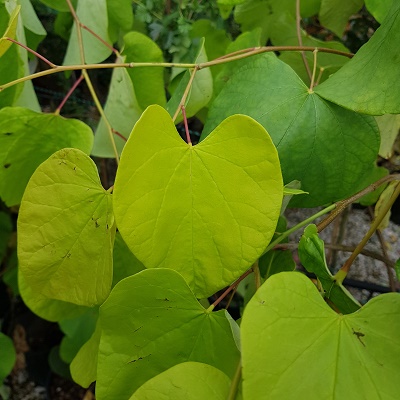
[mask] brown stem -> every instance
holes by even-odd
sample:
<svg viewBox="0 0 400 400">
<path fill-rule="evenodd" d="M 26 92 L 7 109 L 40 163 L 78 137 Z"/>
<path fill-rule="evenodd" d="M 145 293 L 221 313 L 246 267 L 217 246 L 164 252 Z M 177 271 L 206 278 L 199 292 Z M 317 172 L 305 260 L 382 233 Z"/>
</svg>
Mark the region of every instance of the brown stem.
<svg viewBox="0 0 400 400">
<path fill-rule="evenodd" d="M 52 68 L 58 67 L 53 63 L 32 49 L 14 39 L 7 37 L 5 39 L 23 48 L 32 54 L 33 54 L 38 58 L 45 62 L 47 64 Z"/>
<path fill-rule="evenodd" d="M 324 229 L 341 213 L 342 213 L 347 206 L 358 200 L 365 195 L 376 190 L 380 186 L 385 183 L 396 180 L 400 180 L 400 174 L 393 174 L 384 177 L 366 187 L 352 196 L 336 203 L 335 209 L 323 220 L 316 226 L 319 233 Z"/>
<path fill-rule="evenodd" d="M 301 31 L 301 25 L 300 4 L 300 0 L 296 0 L 296 29 L 298 42 L 299 46 L 303 46 Z M 302 51 L 301 54 L 309 79 L 312 81 L 312 76 L 308 62 L 304 51 Z"/>
<path fill-rule="evenodd" d="M 127 140 L 128 139 L 119 132 L 112 128 L 112 133 L 119 137 L 126 142 Z"/>
<path fill-rule="evenodd" d="M 56 73 L 67 71 L 81 70 L 122 68 L 149 67 L 176 67 L 190 69 L 197 68 L 197 70 L 241 59 L 266 52 L 297 51 L 314 51 L 316 47 L 298 46 L 267 46 L 256 48 L 252 51 L 247 52 L 243 54 L 238 54 L 234 56 L 228 55 L 224 58 L 217 59 L 204 63 L 199 64 L 189 63 L 167 63 L 145 62 L 117 63 L 87 64 L 61 66 L 57 65 L 53 68 L 48 70 L 38 72 L 15 80 L 2 85 L 0 85 L 0 92 L 5 89 L 20 83 L 40 77 Z M 322 48 L 317 48 L 319 52 L 330 53 L 352 58 L 355 54 L 338 51 L 334 49 Z"/>
<path fill-rule="evenodd" d="M 370 258 L 375 259 L 389 265 L 389 267 L 393 268 L 395 267 L 395 263 L 376 252 L 366 249 L 362 249 L 361 254 L 365 256 Z M 355 250 L 356 246 L 352 246 L 337 244 L 324 243 L 325 248 L 334 250 L 352 253 Z M 274 247 L 274 250 L 295 250 L 299 247 L 297 243 L 282 243 L 284 244 L 279 244 Z"/>
<path fill-rule="evenodd" d="M 397 185 L 395 190 L 393 194 L 387 202 L 382 208 L 379 213 L 374 220 L 370 228 L 360 243 L 359 243 L 354 251 L 338 272 L 341 280 L 348 274 L 349 270 L 355 259 L 364 247 L 370 238 L 376 230 L 383 219 L 392 206 L 394 202 L 400 194 L 400 181 Z"/>
<path fill-rule="evenodd" d="M 251 273 L 253 272 L 253 269 L 251 268 L 248 270 L 242 275 L 232 284 L 221 294 L 218 298 L 209 308 L 210 309 L 214 309 L 226 296 L 230 291 L 236 288 L 241 281 Z"/>
<path fill-rule="evenodd" d="M 381 248 L 384 260 L 388 260 L 390 259 L 388 255 L 387 250 L 386 243 L 382 233 L 381 229 L 378 228 L 376 231 L 376 234 L 380 243 Z M 393 293 L 397 291 L 396 287 L 396 283 L 393 276 L 392 272 L 392 268 L 385 262 L 385 266 L 387 271 L 390 289 Z M 373 220 L 374 216 L 374 214 L 371 207 L 368 207 L 369 214 L 371 218 L 371 222 Z"/>
</svg>

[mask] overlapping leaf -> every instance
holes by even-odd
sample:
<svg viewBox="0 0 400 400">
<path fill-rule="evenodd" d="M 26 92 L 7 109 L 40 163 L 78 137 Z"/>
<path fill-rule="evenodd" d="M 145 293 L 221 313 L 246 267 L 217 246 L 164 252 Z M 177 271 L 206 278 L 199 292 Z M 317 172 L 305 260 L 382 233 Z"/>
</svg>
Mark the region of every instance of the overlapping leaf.
<svg viewBox="0 0 400 400">
<path fill-rule="evenodd" d="M 238 361 L 239 353 L 232 335 L 230 325 L 223 310 L 216 312 L 209 312 L 200 305 L 182 277 L 176 271 L 165 269 L 143 271 L 118 283 L 100 309 L 100 317 L 102 332 L 101 336 L 97 375 L 96 397 L 100 400 L 113 398 L 118 399 L 127 399 L 145 382 L 164 371 L 177 364 L 188 361 L 197 361 L 216 367 L 232 378 Z"/>
<path fill-rule="evenodd" d="M 226 375 L 216 368 L 206 364 L 191 362 L 186 362 L 177 365 L 158 375 L 148 381 L 137 390 L 130 398 L 130 400 L 163 400 L 167 399 L 182 400 L 227 400 L 230 387 L 230 380 Z"/>
<path fill-rule="evenodd" d="M 167 111 L 158 106 L 150 106 L 136 125 L 123 151 L 114 189 L 115 212 L 118 229 L 130 249 L 147 268 L 172 268 L 181 273 L 197 296 L 202 299 L 231 283 L 250 267 L 266 248 L 274 232 L 282 200 L 283 189 L 279 162 L 276 151 L 266 131 L 251 118 L 240 115 L 233 116 L 224 121 L 207 139 L 195 146 L 188 145 L 180 138 Z"/>
<path fill-rule="evenodd" d="M 125 68 L 114 68 L 112 75 L 109 92 L 104 110 L 109 122 L 114 130 L 124 137 L 128 138 L 136 121 L 138 120 L 142 112 L 135 95 L 133 84 Z M 102 117 L 100 121 L 95 133 L 94 143 L 92 153 L 94 156 L 103 157 L 115 157 L 114 149 L 108 129 Z M 118 153 L 120 153 L 126 142 L 118 134 L 112 134 Z"/>
<path fill-rule="evenodd" d="M 90 384 L 96 380 L 97 374 L 97 368 L 98 356 L 101 333 L 101 327 L 98 319 L 94 332 L 88 341 L 81 347 L 70 365 L 71 376 L 75 382 L 83 387 L 87 388 Z"/>
<path fill-rule="evenodd" d="M 213 92 L 213 81 L 210 69 L 206 68 L 197 72 L 193 80 L 185 106 L 186 110 L 186 114 L 188 118 L 196 114 L 201 109 L 207 105 L 211 99 Z M 172 117 L 173 116 L 179 105 L 190 79 L 190 71 L 185 71 L 183 76 L 173 94 L 167 105 L 167 109 Z M 194 63 L 198 64 L 203 63 L 208 61 L 204 45 L 204 39 L 202 39 Z M 183 120 L 181 112 L 176 119 L 176 123 L 177 123 Z"/>
<path fill-rule="evenodd" d="M 324 242 L 318 237 L 316 225 L 309 225 L 304 231 L 299 244 L 298 253 L 301 261 L 306 270 L 315 274 L 318 280 L 319 280 L 324 291 L 324 297 L 331 301 L 341 313 L 346 314 L 357 311 L 361 306 L 340 282 L 338 282 L 328 269 L 325 257 Z"/>
<path fill-rule="evenodd" d="M 400 40 L 400 2 L 394 0 L 392 7 L 382 24 L 371 38 L 344 67 L 315 89 L 318 94 L 327 99 L 342 106 L 361 113 L 376 115 L 391 113 L 396 114 L 400 113 L 400 70 L 398 66 L 400 59 L 400 54 L 398 50 L 398 44 Z"/>
<path fill-rule="evenodd" d="M 57 152 L 38 167 L 29 182 L 22 201 L 18 221 L 18 255 L 21 273 L 33 292 L 48 298 L 85 306 L 91 306 L 102 303 L 109 294 L 112 280 L 112 249 L 115 231 L 114 221 L 112 210 L 111 195 L 102 188 L 96 166 L 90 158 L 77 149 L 64 149 Z"/>
<path fill-rule="evenodd" d="M 304 196 L 296 196 L 290 203 L 294 206 L 311 207 L 334 201 L 352 194 L 359 189 L 360 181 L 372 171 L 379 147 L 379 132 L 374 118 L 357 114 L 328 102 L 309 90 L 291 68 L 269 53 L 258 56 L 236 71 L 210 107 L 209 115 L 202 134 L 203 138 L 227 116 L 237 113 L 241 113 L 251 116 L 265 127 L 271 136 L 278 150 L 285 184 L 294 180 L 301 181 L 303 190 L 310 194 Z"/>
<path fill-rule="evenodd" d="M 133 83 L 135 93 L 139 106 L 143 109 L 152 104 L 158 104 L 165 107 L 166 99 L 164 85 L 164 71 L 162 67 L 135 67 L 128 69 L 128 73 Z M 148 62 L 159 63 L 163 62 L 163 57 L 161 49 L 150 38 L 143 34 L 138 32 L 130 32 L 124 36 L 124 41 L 125 45 L 123 53 L 125 57 L 126 62 Z"/>
<path fill-rule="evenodd" d="M 86 0 L 84 1 L 79 1 L 76 9 L 76 13 L 81 23 L 85 25 L 105 42 L 111 44 L 108 34 L 108 17 L 106 0 Z M 104 61 L 111 53 L 110 47 L 105 45 L 100 39 L 85 29 L 80 28 L 82 33 L 84 53 L 86 63 L 98 63 Z M 72 65 L 81 64 L 80 49 L 77 32 L 77 26 L 74 21 L 66 53 L 63 63 L 65 65 Z"/>
<path fill-rule="evenodd" d="M 75 147 L 89 154 L 93 141 L 93 135 L 91 129 L 85 124 L 78 120 L 66 119 L 58 115 L 37 113 L 27 109 L 17 107 L 0 109 L 0 196 L 8 206 L 19 204 L 29 179 L 39 164 L 45 160 L 56 151 L 65 147 Z"/>
<path fill-rule="evenodd" d="M 320 9 L 319 14 L 319 18 L 321 22 L 322 26 L 326 27 L 335 33 L 339 37 L 341 37 L 345 29 L 347 23 L 350 16 L 358 11 L 362 8 L 363 4 L 363 0 L 322 0 Z"/>
<path fill-rule="evenodd" d="M 241 323 L 243 372 L 243 396 L 245 400 L 303 399 L 314 400 L 329 399 L 336 400 L 393 399 L 397 398 L 399 391 L 398 373 L 400 369 L 400 343 L 398 333 L 400 329 L 400 295 L 396 293 L 386 294 L 376 297 L 360 310 L 352 314 L 345 315 L 337 314 L 326 304 L 317 290 L 308 278 L 296 272 L 285 272 L 273 276 L 262 286 L 247 306 Z"/>
</svg>

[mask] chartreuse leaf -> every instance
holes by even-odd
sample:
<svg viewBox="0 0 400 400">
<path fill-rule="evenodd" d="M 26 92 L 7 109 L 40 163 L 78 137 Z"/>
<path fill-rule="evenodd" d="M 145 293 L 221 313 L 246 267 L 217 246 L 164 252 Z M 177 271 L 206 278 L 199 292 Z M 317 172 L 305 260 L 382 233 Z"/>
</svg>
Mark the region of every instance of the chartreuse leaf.
<svg viewBox="0 0 400 400">
<path fill-rule="evenodd" d="M 98 356 L 101 333 L 101 326 L 98 318 L 96 325 L 95 331 L 87 342 L 81 347 L 70 365 L 70 369 L 71 375 L 74 381 L 83 387 L 87 388 L 90 384 L 96 380 L 97 374 L 97 368 Z"/>
<path fill-rule="evenodd" d="M 188 118 L 194 115 L 209 103 L 213 93 L 213 81 L 210 69 L 205 68 L 197 72 L 193 80 L 185 106 L 186 111 L 186 115 Z M 167 105 L 167 109 L 171 116 L 175 114 L 190 79 L 191 73 L 187 70 L 183 75 L 183 76 L 173 94 Z M 200 64 L 208 61 L 204 46 L 204 39 L 202 39 L 194 63 Z M 176 123 L 181 122 L 183 119 L 181 112 L 176 119 Z"/>
<path fill-rule="evenodd" d="M 387 114 L 400 114 L 400 99 L 399 95 L 400 87 L 400 70 L 396 67 L 400 60 L 400 54 L 397 49 L 400 41 L 400 2 L 394 0 L 392 7 L 382 24 L 371 38 L 357 53 L 350 62 L 315 89 L 318 94 L 327 99 L 342 106 L 361 113 L 376 115 Z"/>
<path fill-rule="evenodd" d="M 38 113 L 24 108 L 17 107 L 7 108 L 0 109 L 0 196 L 8 206 L 19 204 L 28 181 L 38 165 L 56 151 L 65 147 L 75 147 L 87 153 L 92 149 L 93 135 L 90 127 L 78 120 L 66 119 L 58 115 Z"/>
<path fill-rule="evenodd" d="M 86 0 L 84 1 L 79 1 L 77 5 L 76 12 L 80 22 L 89 28 L 106 43 L 111 44 L 108 34 L 108 25 L 107 0 Z M 81 28 L 85 60 L 89 64 L 103 62 L 112 52 L 109 46 L 107 46 L 90 32 Z M 65 65 L 72 65 L 81 64 L 80 50 L 77 32 L 77 27 L 74 21 L 65 57 L 63 63 Z"/>
<path fill-rule="evenodd" d="M 305 229 L 300 241 L 298 249 L 298 253 L 301 261 L 306 270 L 315 274 L 320 282 L 324 291 L 324 297 L 330 300 L 342 314 L 347 314 L 358 310 L 361 305 L 353 297 L 342 284 L 335 279 L 331 274 L 326 263 L 324 248 L 324 243 L 318 236 L 316 225 L 311 224 Z"/>
<path fill-rule="evenodd" d="M 379 147 L 379 135 L 376 123 L 372 117 L 364 116 L 342 108 L 324 100 L 316 93 L 311 92 L 291 68 L 271 54 L 263 54 L 249 61 L 235 72 L 212 104 L 202 135 L 202 139 L 230 114 L 241 113 L 251 116 L 267 129 L 278 150 L 285 184 L 296 179 L 301 181 L 303 190 L 310 194 L 292 197 L 291 206 L 311 207 L 328 203 L 349 196 L 359 189 L 360 181 L 372 171 Z"/>
<path fill-rule="evenodd" d="M 7 27 L 3 35 L 0 39 L 0 57 L 7 51 L 12 44 L 12 42 L 6 39 L 8 38 L 15 39 L 17 27 L 18 20 L 18 16 L 21 9 L 20 5 L 14 9 L 10 16 L 9 22 Z"/>
<path fill-rule="evenodd" d="M 29 182 L 22 201 L 18 221 L 18 256 L 20 270 L 32 291 L 48 298 L 90 307 L 102 303 L 109 294 L 112 280 L 112 249 L 115 231 L 111 194 L 105 191 L 101 185 L 96 165 L 86 154 L 76 149 L 64 149 L 57 152 L 38 167 Z"/>
<path fill-rule="evenodd" d="M 393 0 L 365 0 L 365 5 L 368 10 L 378 22 L 382 24 L 382 23 L 387 15 L 393 3 Z"/>
<path fill-rule="evenodd" d="M 30 285 L 30 281 L 26 279 L 20 268 L 18 268 L 18 285 L 20 293 L 25 305 L 32 311 L 40 317 L 49 321 L 56 322 L 68 318 L 74 318 L 88 311 L 88 307 L 81 306 L 68 302 L 52 299 L 49 298 L 39 292 L 34 290 Z"/>
<path fill-rule="evenodd" d="M 126 244 L 123 240 L 119 232 L 117 232 L 114 243 L 113 258 L 113 281 L 112 286 L 114 286 L 121 280 L 127 277 L 135 274 L 145 269 L 144 265 L 141 263 L 129 249 Z"/>
<path fill-rule="evenodd" d="M 319 14 L 319 18 L 322 26 L 326 27 L 335 33 L 338 37 L 342 37 L 342 35 L 348 22 L 349 17 L 361 9 L 363 5 L 364 1 L 362 0 L 322 0 L 320 9 Z"/>
<path fill-rule="evenodd" d="M 390 199 L 394 193 L 399 183 L 398 181 L 394 181 L 389 183 L 385 189 L 381 193 L 374 209 L 374 217 L 376 218 L 382 213 L 384 208 L 388 203 Z M 377 228 L 383 230 L 389 225 L 391 213 L 390 209 L 385 215 L 385 216 Z"/>
<path fill-rule="evenodd" d="M 59 322 L 60 329 L 65 335 L 61 342 L 59 352 L 61 358 L 64 362 L 69 364 L 75 357 L 82 346 L 90 339 L 94 332 L 98 318 L 98 306 L 93 308 L 88 308 L 85 313 L 74 318 L 64 319 Z"/>
<path fill-rule="evenodd" d="M 150 379 L 177 364 L 188 361 L 195 361 L 208 364 L 222 371 L 229 377 L 233 376 L 239 355 L 225 311 L 211 312 L 201 306 L 181 275 L 171 269 L 149 269 L 127 278 L 117 284 L 104 304 L 100 307 L 101 335 L 97 374 L 96 396 L 99 400 L 108 399 L 127 399 L 143 384 Z"/>
<path fill-rule="evenodd" d="M 10 337 L 7 336 L 0 332 L 0 361 L 1 359 L 0 366 L 0 384 L 4 379 L 11 371 L 13 367 L 16 360 L 16 356 L 14 347 L 13 342 Z"/>
<path fill-rule="evenodd" d="M 162 67 L 137 67 L 128 69 L 128 73 L 133 83 L 134 89 L 139 106 L 143 109 L 152 104 L 158 104 L 165 107 L 166 102 L 166 98 L 164 86 L 164 71 Z M 149 62 L 160 63 L 164 61 L 161 49 L 157 45 L 157 44 L 144 34 L 137 32 L 130 32 L 124 36 L 124 41 L 125 45 L 123 55 L 126 56 L 126 62 Z"/>
<path fill-rule="evenodd" d="M 136 97 L 132 82 L 125 68 L 114 68 L 112 75 L 109 91 L 104 111 L 113 129 L 126 138 L 128 138 L 133 127 L 143 111 L 139 105 Z M 103 119 L 101 119 L 95 133 L 94 143 L 92 153 L 95 157 L 115 157 L 115 155 L 108 129 Z M 115 134 L 113 136 L 119 155 L 127 141 Z"/>
<path fill-rule="evenodd" d="M 332 400 L 397 399 L 399 390 L 400 350 L 398 333 L 400 329 L 400 297 L 398 293 L 384 294 L 373 299 L 361 309 L 353 314 L 343 315 L 335 313 L 325 302 L 309 279 L 297 272 L 285 272 L 273 276 L 265 282 L 246 307 L 241 325 L 242 341 L 243 381 L 243 398 L 247 400 L 302 399 L 315 400 L 328 399 Z M 301 372 L 306 372 L 307 380 Z"/>
<path fill-rule="evenodd" d="M 393 152 L 393 146 L 397 137 L 399 133 L 400 127 L 400 115 L 387 114 L 385 115 L 375 117 L 379 127 L 381 139 L 379 154 L 382 157 L 388 159 L 392 156 Z"/>
<path fill-rule="evenodd" d="M 181 273 L 199 299 L 207 297 L 232 282 L 248 269 L 263 252 L 271 239 L 279 216 L 283 189 L 279 162 L 275 148 L 264 128 L 247 116 L 235 115 L 222 122 L 205 141 L 195 146 L 185 143 L 180 137 L 169 114 L 159 106 L 151 106 L 145 111 L 135 127 L 123 151 L 117 173 L 114 190 L 115 214 L 119 231 L 130 249 L 147 268 L 172 268 Z"/>
<path fill-rule="evenodd" d="M 227 400 L 230 388 L 230 380 L 223 372 L 212 366 L 205 364 L 194 362 L 187 362 L 178 364 L 156 376 L 148 381 L 137 390 L 130 398 L 130 400 L 163 400 L 167 399 L 182 400 Z"/>
</svg>

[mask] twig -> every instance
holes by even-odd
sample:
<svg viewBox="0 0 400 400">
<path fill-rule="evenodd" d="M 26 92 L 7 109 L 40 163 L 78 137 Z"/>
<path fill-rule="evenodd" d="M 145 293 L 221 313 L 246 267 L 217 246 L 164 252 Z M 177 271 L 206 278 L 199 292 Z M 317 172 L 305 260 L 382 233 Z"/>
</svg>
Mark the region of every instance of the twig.
<svg viewBox="0 0 400 400">
<path fill-rule="evenodd" d="M 183 117 L 184 127 L 185 127 L 186 139 L 187 143 L 191 145 L 192 144 L 189 131 L 187 119 L 185 107 L 183 104 L 181 107 Z"/>
<path fill-rule="evenodd" d="M 299 46 L 303 46 L 301 31 L 301 25 L 300 4 L 300 0 L 296 0 L 296 29 L 298 42 Z M 301 54 L 308 76 L 312 83 L 313 83 L 312 75 L 310 69 L 306 56 L 304 51 L 301 51 Z M 312 89 L 312 84 L 311 87 Z"/>
<path fill-rule="evenodd" d="M 236 398 L 237 393 L 242 373 L 242 364 L 241 359 L 240 359 L 237 366 L 233 380 L 232 380 L 227 400 L 235 400 Z"/>
<path fill-rule="evenodd" d="M 370 258 L 375 259 L 389 265 L 389 267 L 393 268 L 395 267 L 395 263 L 388 259 L 384 259 L 386 258 L 379 253 L 363 248 L 360 254 Z M 338 244 L 324 243 L 324 247 L 327 249 L 331 249 L 336 251 L 340 251 L 352 253 L 355 250 L 356 246 L 351 246 Z M 275 246 L 273 250 L 296 250 L 298 247 L 298 243 L 283 243 Z"/>
<path fill-rule="evenodd" d="M 400 174 L 393 174 L 384 177 L 366 187 L 352 196 L 336 203 L 335 202 L 336 206 L 330 214 L 322 221 L 316 226 L 319 233 L 328 226 L 339 214 L 343 212 L 346 207 L 359 199 L 365 195 L 376 190 L 380 186 L 385 183 L 396 180 L 400 180 Z"/>
<path fill-rule="evenodd" d="M 233 283 L 221 294 L 207 310 L 209 312 L 211 312 L 226 296 L 231 290 L 235 289 L 242 280 L 251 273 L 253 272 L 252 268 L 251 268 L 248 270 L 243 274 Z"/>
<path fill-rule="evenodd" d="M 341 268 L 336 275 L 336 277 L 339 282 L 343 282 L 343 280 L 348 273 L 355 259 L 364 247 L 370 238 L 376 230 L 380 224 L 387 213 L 390 209 L 400 193 L 400 183 L 399 181 L 393 194 L 384 206 L 376 217 L 368 231 L 351 255 Z"/>
<path fill-rule="evenodd" d="M 229 55 L 225 58 L 216 59 L 214 60 L 199 64 L 189 63 L 168 63 L 146 62 L 116 63 L 90 64 L 82 64 L 63 66 L 58 66 L 58 65 L 51 69 L 39 72 L 23 77 L 17 79 L 0 86 L 0 91 L 20 83 L 40 77 L 56 73 L 67 71 L 81 70 L 122 68 L 151 67 L 176 67 L 188 69 L 197 68 L 198 70 L 248 57 L 266 52 L 299 51 L 314 51 L 316 47 L 298 46 L 266 46 L 264 47 L 254 48 L 254 50 L 242 54 L 238 54 L 234 56 Z M 349 58 L 353 58 L 354 54 L 339 51 L 334 49 L 322 48 L 317 48 L 319 52 L 341 55 Z"/>
<path fill-rule="evenodd" d="M 381 229 L 378 228 L 376 231 L 376 234 L 380 243 L 383 256 L 385 260 L 385 266 L 387 271 L 390 290 L 393 292 L 397 291 L 396 287 L 396 283 L 393 276 L 392 272 L 393 272 L 390 266 L 386 261 L 390 259 L 389 258 L 387 251 L 385 240 L 382 233 Z M 369 214 L 371 218 L 372 221 L 374 217 L 374 214 L 371 207 L 368 207 Z"/>
<path fill-rule="evenodd" d="M 119 164 L 119 156 L 114 137 L 113 131 L 111 125 L 106 116 L 103 108 L 99 100 L 91 81 L 86 68 L 85 64 L 85 60 L 83 40 L 81 31 L 82 25 L 80 21 L 70 0 L 66 0 L 67 3 L 76 25 L 81 62 L 83 64 L 82 73 L 85 79 L 90 92 L 97 109 L 99 112 L 107 128 L 117 164 Z"/>
<path fill-rule="evenodd" d="M 54 113 L 57 115 L 59 115 L 61 111 L 61 110 L 69 98 L 80 83 L 84 78 L 83 74 L 82 73 L 78 79 L 77 79 L 68 92 L 60 104 L 57 108 Z"/>
<path fill-rule="evenodd" d="M 183 111 L 182 106 L 185 106 L 186 100 L 188 96 L 192 85 L 196 74 L 198 70 L 197 66 L 195 66 L 193 70 L 187 85 L 181 99 L 173 117 L 173 121 L 175 121 L 178 115 L 181 110 Z"/>
<path fill-rule="evenodd" d="M 273 241 L 269 244 L 263 253 L 264 254 L 265 254 L 272 249 L 283 240 L 289 236 L 290 234 L 294 232 L 313 221 L 319 217 L 335 209 L 336 205 L 337 204 L 333 204 L 316 213 L 311 216 L 310 217 L 291 228 L 287 230 L 281 234 Z"/>
<path fill-rule="evenodd" d="M 84 24 L 80 22 L 79 22 L 82 29 L 84 29 L 87 31 L 102 43 L 109 49 L 118 57 L 120 56 L 120 54 L 117 49 L 116 49 L 111 45 L 103 39 L 96 33 L 90 28 Z"/>
<path fill-rule="evenodd" d="M 29 52 L 33 54 L 38 58 L 45 62 L 47 64 L 52 68 L 58 67 L 53 63 L 32 49 L 21 43 L 16 40 L 9 37 L 7 37 L 3 39 L 5 39 L 23 48 Z"/>
</svg>

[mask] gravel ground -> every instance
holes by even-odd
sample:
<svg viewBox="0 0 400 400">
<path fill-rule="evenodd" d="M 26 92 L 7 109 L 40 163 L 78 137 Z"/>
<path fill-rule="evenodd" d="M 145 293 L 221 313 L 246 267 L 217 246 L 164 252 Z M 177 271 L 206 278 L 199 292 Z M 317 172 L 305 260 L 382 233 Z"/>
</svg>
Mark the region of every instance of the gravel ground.
<svg viewBox="0 0 400 400">
<path fill-rule="evenodd" d="M 359 281 L 368 282 L 387 287 L 389 287 L 388 271 L 386 265 L 380 261 L 360 254 L 354 262 L 347 277 Z M 371 223 L 371 219 L 367 209 L 351 209 L 348 213 L 348 215 L 343 217 L 344 221 L 344 229 L 341 244 L 345 246 L 354 247 L 359 243 L 367 232 Z M 394 263 L 400 256 L 400 226 L 390 221 L 388 228 L 384 229 L 382 233 L 386 246 L 388 258 Z M 317 212 L 320 209 L 290 209 L 286 211 L 289 227 L 293 226 Z M 350 252 L 338 251 L 333 265 L 328 263 L 333 273 L 336 272 L 350 256 Z M 378 237 L 375 233 L 364 248 L 382 255 L 382 248 Z M 367 290 L 363 290 L 348 288 L 352 293 L 361 303 L 365 303 L 371 296 L 371 292 Z M 327 243 L 332 243 L 332 237 L 335 225 L 333 221 L 319 236 Z M 299 241 L 303 230 L 301 229 L 290 237 L 290 240 L 296 243 Z M 373 296 L 380 293 L 372 293 Z M 391 272 L 394 277 L 394 271 Z"/>
</svg>

